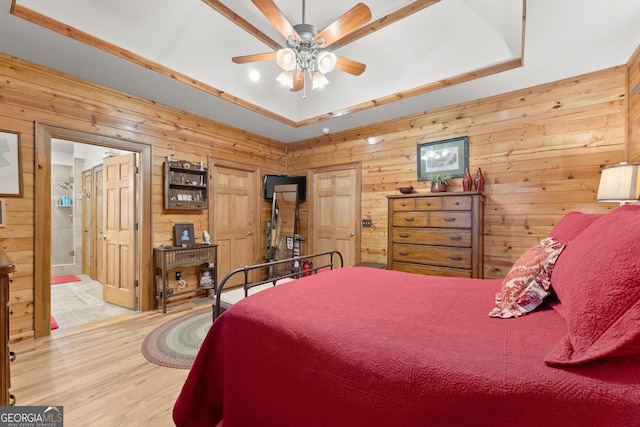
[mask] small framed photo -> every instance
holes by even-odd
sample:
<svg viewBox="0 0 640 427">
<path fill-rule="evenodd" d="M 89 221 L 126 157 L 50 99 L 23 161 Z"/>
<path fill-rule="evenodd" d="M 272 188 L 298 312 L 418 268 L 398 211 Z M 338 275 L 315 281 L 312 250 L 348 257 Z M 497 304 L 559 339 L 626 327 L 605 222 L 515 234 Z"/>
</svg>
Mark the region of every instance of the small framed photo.
<svg viewBox="0 0 640 427">
<path fill-rule="evenodd" d="M 214 269 L 212 268 L 202 268 L 200 271 L 199 286 L 202 287 L 212 287 L 215 285 L 214 278 Z"/>
<path fill-rule="evenodd" d="M 191 245 L 195 243 L 194 230 L 194 225 L 191 223 L 175 223 L 175 246 L 184 246 Z"/>
<path fill-rule="evenodd" d="M 438 173 L 449 175 L 452 178 L 456 178 L 463 177 L 468 164 L 468 136 L 420 144 L 417 147 L 417 177 L 418 181 L 429 181 L 429 174 Z"/>
<path fill-rule="evenodd" d="M 1 200 L 0 198 L 0 227 L 6 227 L 7 225 L 6 212 L 6 199 L 2 198 Z"/>
<path fill-rule="evenodd" d="M 0 130 L 0 196 L 5 197 L 22 197 L 23 186 L 22 177 L 22 162 L 20 148 L 20 134 L 12 132 L 4 131 Z"/>
</svg>

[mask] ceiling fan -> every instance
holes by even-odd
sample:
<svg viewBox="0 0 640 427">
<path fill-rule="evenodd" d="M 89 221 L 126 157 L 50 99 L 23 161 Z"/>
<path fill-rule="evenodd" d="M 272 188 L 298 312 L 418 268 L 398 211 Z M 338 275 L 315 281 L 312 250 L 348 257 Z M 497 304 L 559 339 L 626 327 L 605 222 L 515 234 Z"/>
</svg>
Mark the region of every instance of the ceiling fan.
<svg viewBox="0 0 640 427">
<path fill-rule="evenodd" d="M 254 4 L 286 39 L 286 47 L 275 52 L 233 57 L 232 62 L 240 64 L 275 59 L 282 70 L 277 80 L 285 84 L 293 91 L 298 91 L 304 88 L 307 75 L 314 89 L 323 86 L 329 82 L 325 74 L 335 69 L 357 76 L 364 72 L 366 65 L 359 62 L 338 56 L 327 50 L 330 45 L 361 26 L 371 19 L 371 11 L 365 4 L 359 3 L 341 16 L 320 32 L 315 26 L 305 23 L 306 1 L 302 0 L 302 23 L 292 26 L 276 5 L 273 0 L 251 0 Z"/>
</svg>

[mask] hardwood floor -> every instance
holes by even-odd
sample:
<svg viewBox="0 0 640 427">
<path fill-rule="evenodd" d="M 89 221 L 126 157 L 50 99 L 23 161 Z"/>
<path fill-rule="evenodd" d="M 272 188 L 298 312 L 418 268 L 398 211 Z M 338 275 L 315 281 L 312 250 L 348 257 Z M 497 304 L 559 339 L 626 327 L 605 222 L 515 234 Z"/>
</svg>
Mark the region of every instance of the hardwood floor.
<svg viewBox="0 0 640 427">
<path fill-rule="evenodd" d="M 171 415 L 174 403 L 188 374 L 188 370 L 160 367 L 146 360 L 140 350 L 145 336 L 162 323 L 184 314 L 189 310 L 207 308 L 210 304 L 186 302 L 169 308 L 164 316 L 160 311 L 126 314 L 59 331 L 56 335 L 11 345 L 11 350 L 16 352 L 18 358 L 11 365 L 11 391 L 16 397 L 18 406 L 42 405 L 47 406 L 64 406 L 64 427 L 106 426 L 174 426 Z"/>
</svg>

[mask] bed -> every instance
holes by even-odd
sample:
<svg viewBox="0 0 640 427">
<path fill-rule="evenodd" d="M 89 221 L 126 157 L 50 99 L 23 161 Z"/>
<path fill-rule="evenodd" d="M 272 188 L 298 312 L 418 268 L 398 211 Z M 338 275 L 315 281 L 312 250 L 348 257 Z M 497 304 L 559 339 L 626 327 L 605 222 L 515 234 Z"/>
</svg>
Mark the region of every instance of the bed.
<svg viewBox="0 0 640 427">
<path fill-rule="evenodd" d="M 247 297 L 224 312 L 212 325 L 174 407 L 173 416 L 177 426 L 361 426 L 640 426 L 640 260 L 639 206 L 624 206 L 604 215 L 569 213 L 555 226 L 549 236 L 559 254 L 550 260 L 550 248 L 531 247 L 504 279 L 473 279 L 438 277 L 352 266 L 307 276 Z M 520 286 L 519 311 L 495 310 L 513 295 L 514 278 L 528 275 L 536 269 L 535 281 L 550 291 L 537 305 L 532 303 L 530 286 Z"/>
</svg>

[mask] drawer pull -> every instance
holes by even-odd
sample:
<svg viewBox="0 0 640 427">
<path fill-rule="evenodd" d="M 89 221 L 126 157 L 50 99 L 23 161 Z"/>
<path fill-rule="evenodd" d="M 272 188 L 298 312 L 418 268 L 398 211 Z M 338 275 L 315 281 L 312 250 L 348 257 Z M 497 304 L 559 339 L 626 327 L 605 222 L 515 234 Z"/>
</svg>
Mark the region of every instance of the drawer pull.
<svg viewBox="0 0 640 427">
<path fill-rule="evenodd" d="M 406 233 L 403 233 L 399 234 L 399 237 L 404 238 L 408 238 L 409 236 L 410 235 Z"/>
<path fill-rule="evenodd" d="M 403 256 L 405 256 L 409 255 L 409 252 L 403 251 L 399 251 L 399 254 Z"/>
<path fill-rule="evenodd" d="M 454 217 L 447 217 L 443 219 L 445 220 L 443 221 L 448 222 L 453 222 L 457 219 Z"/>
<path fill-rule="evenodd" d="M 462 238 L 461 236 L 450 236 L 450 239 L 455 241 L 459 241 L 463 239 Z"/>
<path fill-rule="evenodd" d="M 462 257 L 460 256 L 451 256 L 450 259 L 457 261 L 463 260 L 462 259 Z"/>
<path fill-rule="evenodd" d="M 414 221 L 414 218 L 412 217 L 405 217 L 404 220 L 410 222 Z"/>
</svg>

